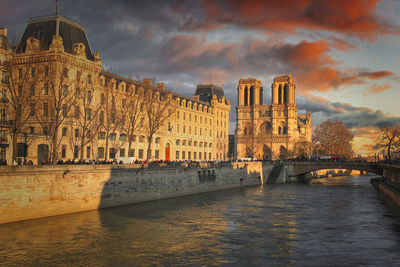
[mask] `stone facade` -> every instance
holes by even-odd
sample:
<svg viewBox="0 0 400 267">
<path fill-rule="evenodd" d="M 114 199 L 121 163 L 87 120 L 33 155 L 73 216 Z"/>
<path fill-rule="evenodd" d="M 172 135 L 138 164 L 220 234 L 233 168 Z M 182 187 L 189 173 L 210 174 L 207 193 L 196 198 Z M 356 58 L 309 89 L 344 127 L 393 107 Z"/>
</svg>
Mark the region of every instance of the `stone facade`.
<svg viewBox="0 0 400 267">
<path fill-rule="evenodd" d="M 131 133 L 131 147 L 126 127 L 130 122 L 128 118 L 128 106 L 154 94 L 161 101 L 167 98 L 171 106 L 165 111 L 172 114 L 162 124 L 152 138 L 151 160 L 223 160 L 227 158 L 230 103 L 223 94 L 222 88 L 211 85 L 199 85 L 202 89 L 191 98 L 177 94 L 165 89 L 162 83 L 153 85 L 151 78 L 140 81 L 130 79 L 104 71 L 99 52 L 92 52 L 83 26 L 59 15 L 30 19 L 19 44 L 13 49 L 0 43 L 0 69 L 3 58 L 9 58 L 13 68 L 3 75 L 10 75 L 10 79 L 6 79 L 0 84 L 3 96 L 0 106 L 1 112 L 1 160 L 7 160 L 9 165 L 12 161 L 12 148 L 10 134 L 10 129 L 15 113 L 7 100 L 11 98 L 10 80 L 21 95 L 26 95 L 27 103 L 21 116 L 25 122 L 18 134 L 17 159 L 22 162 L 31 161 L 35 164 L 47 163 L 52 156 L 52 148 L 57 147 L 54 157 L 58 160 L 107 160 L 119 157 L 133 157 L 144 161 L 147 157 L 148 134 L 145 128 L 147 120 L 142 107 L 138 116 L 141 126 Z M 6 29 L 0 29 L 0 40 L 6 40 Z M 202 98 L 209 87 L 209 99 Z"/>
<path fill-rule="evenodd" d="M 257 79 L 253 78 L 245 79 L 243 77 L 239 80 L 238 91 L 237 121 L 236 136 L 236 158 L 241 158 L 274 159 L 286 157 L 294 150 L 296 146 L 305 145 L 311 142 L 311 118 L 309 113 L 305 114 L 298 114 L 298 108 L 296 104 L 296 86 L 290 74 L 282 76 L 275 77 L 271 89 L 272 102 L 271 105 L 263 105 L 263 88 L 261 82 Z"/>
</svg>

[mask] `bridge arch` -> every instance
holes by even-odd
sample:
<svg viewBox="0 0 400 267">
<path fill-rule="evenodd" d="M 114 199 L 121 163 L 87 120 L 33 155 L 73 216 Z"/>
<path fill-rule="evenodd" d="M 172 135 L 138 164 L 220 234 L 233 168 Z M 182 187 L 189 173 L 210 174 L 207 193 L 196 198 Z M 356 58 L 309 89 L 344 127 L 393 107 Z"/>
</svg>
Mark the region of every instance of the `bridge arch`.
<svg viewBox="0 0 400 267">
<path fill-rule="evenodd" d="M 383 175 L 383 170 L 382 166 L 376 163 L 369 163 L 347 162 L 294 162 L 289 164 L 290 170 L 290 176 L 303 176 L 308 173 L 315 171 L 327 169 L 340 169 L 355 170 L 364 171 L 378 175 Z"/>
</svg>

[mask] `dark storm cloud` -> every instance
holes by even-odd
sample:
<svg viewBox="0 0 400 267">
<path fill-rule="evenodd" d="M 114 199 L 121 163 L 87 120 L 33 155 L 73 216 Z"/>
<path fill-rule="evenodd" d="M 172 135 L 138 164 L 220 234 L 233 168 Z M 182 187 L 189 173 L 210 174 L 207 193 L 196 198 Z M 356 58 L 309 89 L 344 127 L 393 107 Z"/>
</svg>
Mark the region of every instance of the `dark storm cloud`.
<svg viewBox="0 0 400 267">
<path fill-rule="evenodd" d="M 309 110 L 313 116 L 322 112 L 324 120 L 338 120 L 343 121 L 348 128 L 378 127 L 385 127 L 389 126 L 400 125 L 400 117 L 393 117 L 379 110 L 374 110 L 364 107 L 355 107 L 348 103 L 330 102 L 328 100 L 321 98 L 315 98 L 299 97 L 297 103 L 300 110 Z M 320 123 L 323 121 L 317 121 L 314 123 Z"/>
</svg>

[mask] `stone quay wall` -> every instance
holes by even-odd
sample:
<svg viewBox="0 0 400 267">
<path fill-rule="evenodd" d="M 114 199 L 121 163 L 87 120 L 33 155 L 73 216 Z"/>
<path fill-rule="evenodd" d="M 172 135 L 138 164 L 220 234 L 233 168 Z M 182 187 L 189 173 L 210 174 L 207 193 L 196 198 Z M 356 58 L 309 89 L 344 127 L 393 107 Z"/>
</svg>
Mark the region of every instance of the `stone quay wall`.
<svg viewBox="0 0 400 267">
<path fill-rule="evenodd" d="M 387 165 L 389 166 L 383 166 L 383 176 L 384 177 L 380 178 L 371 179 L 371 183 L 375 186 L 375 188 L 392 202 L 399 208 L 400 208 L 400 166 L 393 166 Z"/>
<path fill-rule="evenodd" d="M 264 183 L 264 177 L 268 177 L 274 165 L 264 165 L 260 162 L 239 162 L 226 164 L 193 166 L 153 167 L 144 168 L 133 165 L 71 165 L 49 166 L 0 166 L 0 223 L 5 223 L 44 217 L 78 212 L 174 197 L 213 191 L 229 189 L 252 185 L 260 185 Z"/>
</svg>

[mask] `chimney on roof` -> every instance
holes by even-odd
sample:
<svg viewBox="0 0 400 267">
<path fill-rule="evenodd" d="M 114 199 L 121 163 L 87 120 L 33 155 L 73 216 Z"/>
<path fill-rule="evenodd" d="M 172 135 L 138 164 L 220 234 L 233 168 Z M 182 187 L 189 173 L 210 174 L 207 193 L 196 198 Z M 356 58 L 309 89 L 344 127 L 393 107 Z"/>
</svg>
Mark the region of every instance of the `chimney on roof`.
<svg viewBox="0 0 400 267">
<path fill-rule="evenodd" d="M 147 88 L 150 87 L 151 87 L 152 83 L 152 79 L 146 78 L 148 79 L 143 79 L 143 86 Z"/>
<path fill-rule="evenodd" d="M 0 28 L 0 36 L 4 36 L 7 37 L 7 28 Z"/>
<path fill-rule="evenodd" d="M 165 88 L 164 83 L 157 83 L 156 85 L 157 89 L 161 90 L 165 90 Z"/>
</svg>

